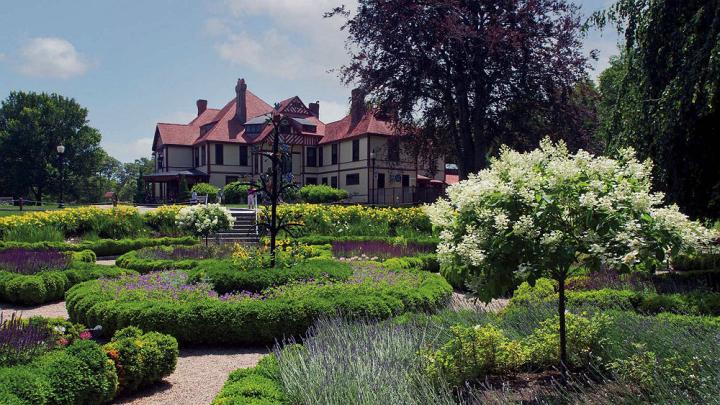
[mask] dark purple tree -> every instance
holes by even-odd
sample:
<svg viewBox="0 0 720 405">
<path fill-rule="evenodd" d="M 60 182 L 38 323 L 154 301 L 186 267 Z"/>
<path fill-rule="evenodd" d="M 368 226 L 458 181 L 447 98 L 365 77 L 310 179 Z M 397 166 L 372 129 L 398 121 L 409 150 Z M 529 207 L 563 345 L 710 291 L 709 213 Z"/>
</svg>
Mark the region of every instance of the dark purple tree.
<svg viewBox="0 0 720 405">
<path fill-rule="evenodd" d="M 581 52 L 580 21 L 576 6 L 564 0 L 360 0 L 358 9 L 353 13 L 341 5 L 326 15 L 340 15 L 348 19 L 342 28 L 348 32 L 347 48 L 352 58 L 351 63 L 341 68 L 341 79 L 348 84 L 357 84 L 368 93 L 382 114 L 393 118 L 399 126 L 422 128 L 423 145 L 432 146 L 435 152 L 455 155 L 462 178 L 485 167 L 489 157 L 502 142 L 526 148 L 545 135 L 580 134 L 587 126 L 584 109 L 566 107 L 573 99 L 577 84 L 586 79 L 587 59 Z M 577 130 L 554 131 L 558 126 L 577 124 Z M 512 140 L 526 135 L 531 142 Z M 566 114 L 581 114 L 578 119 Z M 445 151 L 438 145 L 448 145 Z"/>
</svg>

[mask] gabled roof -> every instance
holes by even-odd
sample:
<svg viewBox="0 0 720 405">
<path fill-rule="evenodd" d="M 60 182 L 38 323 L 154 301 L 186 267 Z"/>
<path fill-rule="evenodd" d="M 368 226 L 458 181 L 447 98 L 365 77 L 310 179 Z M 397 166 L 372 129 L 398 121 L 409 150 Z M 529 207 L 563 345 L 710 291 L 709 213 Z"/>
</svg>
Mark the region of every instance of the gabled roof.
<svg viewBox="0 0 720 405">
<path fill-rule="evenodd" d="M 191 146 L 199 134 L 199 127 L 188 125 L 164 123 L 158 123 L 156 127 L 155 138 L 153 142 L 153 150 L 155 149 L 158 139 L 165 145 L 172 145 Z"/>
<path fill-rule="evenodd" d="M 349 139 L 368 134 L 388 136 L 399 136 L 400 134 L 392 125 L 389 121 L 378 119 L 372 111 L 368 111 L 354 127 L 352 124 L 352 118 L 350 114 L 340 120 L 330 123 L 325 126 L 325 137 L 319 142 L 322 144 L 330 143 L 336 141 Z"/>
<path fill-rule="evenodd" d="M 236 98 L 234 98 L 224 106 L 218 113 L 215 120 L 217 123 L 208 131 L 195 142 L 213 141 L 248 143 L 244 136 L 244 122 L 240 122 L 235 118 L 237 107 Z M 246 104 L 247 118 L 259 116 L 273 111 L 272 107 L 248 90 L 246 92 Z"/>
</svg>

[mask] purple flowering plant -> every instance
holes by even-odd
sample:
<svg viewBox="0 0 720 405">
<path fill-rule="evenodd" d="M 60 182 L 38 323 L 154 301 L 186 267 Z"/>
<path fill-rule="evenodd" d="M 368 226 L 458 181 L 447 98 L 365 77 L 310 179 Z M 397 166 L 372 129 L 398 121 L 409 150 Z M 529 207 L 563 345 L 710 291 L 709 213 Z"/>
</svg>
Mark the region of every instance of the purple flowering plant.
<svg viewBox="0 0 720 405">
<path fill-rule="evenodd" d="M 261 294 L 244 291 L 223 294 L 221 295 L 212 289 L 212 285 L 207 282 L 189 283 L 187 272 L 177 271 L 169 271 L 165 272 L 156 272 L 143 275 L 125 275 L 118 278 L 103 278 L 98 281 L 102 292 L 110 294 L 118 301 L 157 300 L 168 300 L 186 302 L 208 299 L 217 299 L 223 301 L 250 299 L 262 299 Z"/>
<path fill-rule="evenodd" d="M 333 256 L 338 257 L 359 257 L 363 256 L 385 259 L 396 257 L 414 256 L 420 254 L 434 252 L 434 246 L 427 244 L 411 243 L 401 244 L 394 244 L 383 241 L 337 241 L 332 243 L 332 248 Z"/>
<path fill-rule="evenodd" d="M 54 250 L 32 250 L 20 248 L 13 248 L 0 251 L 0 270 L 16 273 L 31 275 L 45 271 L 62 270 L 68 268 L 71 262 L 71 257 L 65 253 Z"/>
<path fill-rule="evenodd" d="M 54 345 L 54 340 L 51 332 L 46 328 L 26 322 L 13 313 L 9 319 L 4 319 L 2 313 L 0 313 L 0 366 L 8 366 L 25 363 L 30 361 L 35 357 L 51 349 Z"/>
</svg>

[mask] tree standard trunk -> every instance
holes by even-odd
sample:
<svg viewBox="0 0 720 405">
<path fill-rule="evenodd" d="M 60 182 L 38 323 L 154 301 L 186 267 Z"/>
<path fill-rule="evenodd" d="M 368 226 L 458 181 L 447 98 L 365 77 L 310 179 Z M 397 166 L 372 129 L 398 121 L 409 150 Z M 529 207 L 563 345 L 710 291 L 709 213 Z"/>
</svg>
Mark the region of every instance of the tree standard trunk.
<svg viewBox="0 0 720 405">
<path fill-rule="evenodd" d="M 558 304 L 559 324 L 560 346 L 560 366 L 564 379 L 566 376 L 568 363 L 567 358 L 566 326 L 566 318 L 565 313 L 566 309 L 565 296 L 565 276 L 559 278 L 559 299 Z"/>
</svg>

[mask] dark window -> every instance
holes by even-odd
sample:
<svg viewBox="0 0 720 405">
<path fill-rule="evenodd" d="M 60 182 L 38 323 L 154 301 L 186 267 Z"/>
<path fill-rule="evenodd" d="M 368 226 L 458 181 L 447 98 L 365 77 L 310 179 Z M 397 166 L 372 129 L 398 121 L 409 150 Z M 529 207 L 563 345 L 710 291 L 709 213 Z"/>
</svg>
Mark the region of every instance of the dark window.
<svg viewBox="0 0 720 405">
<path fill-rule="evenodd" d="M 225 179 L 225 184 L 227 184 L 238 181 L 239 179 L 239 177 L 237 176 L 226 176 Z"/>
<path fill-rule="evenodd" d="M 336 188 L 338 187 L 337 176 L 331 176 L 330 181 L 330 183 L 331 187 Z"/>
<path fill-rule="evenodd" d="M 311 167 L 316 167 L 317 165 L 317 148 L 313 147 L 308 147 L 306 151 L 306 166 Z"/>
<path fill-rule="evenodd" d="M 352 141 L 352 161 L 359 161 L 360 147 L 359 139 L 357 139 Z"/>
<path fill-rule="evenodd" d="M 260 133 L 262 129 L 263 125 L 264 124 L 250 124 L 245 126 L 245 130 L 246 134 L 250 135 L 254 135 Z"/>
<path fill-rule="evenodd" d="M 400 160 L 400 143 L 398 138 L 390 138 L 388 141 L 388 160 L 390 161 L 394 161 L 396 162 Z"/>
<path fill-rule="evenodd" d="M 310 177 L 306 178 L 306 185 L 317 185 L 317 178 L 313 177 Z"/>
<path fill-rule="evenodd" d="M 328 178 L 326 177 L 322 177 L 321 184 L 326 185 L 328 185 Z"/>
<path fill-rule="evenodd" d="M 338 144 L 332 144 L 331 147 L 331 164 L 337 164 L 338 162 Z"/>
<path fill-rule="evenodd" d="M 377 187 L 378 189 L 382 189 L 385 188 L 385 174 L 383 173 L 378 173 L 377 178 Z"/>
<path fill-rule="evenodd" d="M 254 163 L 255 169 L 253 170 L 257 173 L 259 173 L 260 169 L 259 170 L 260 164 L 261 155 L 256 155 L 252 158 L 254 159 Z"/>
<path fill-rule="evenodd" d="M 409 187 L 410 183 L 410 176 L 408 175 L 402 175 L 402 187 Z"/>
<path fill-rule="evenodd" d="M 159 155 L 157 158 L 157 161 L 158 169 L 162 169 L 163 167 L 164 157 L 163 155 Z"/>
<path fill-rule="evenodd" d="M 204 144 L 201 148 L 201 165 L 203 165 L 203 167 L 206 163 L 206 148 Z"/>
<path fill-rule="evenodd" d="M 200 152 L 199 148 L 193 148 L 194 156 L 194 166 L 196 167 L 200 166 Z"/>
<path fill-rule="evenodd" d="M 215 144 L 215 164 L 219 165 L 223 165 L 224 164 L 223 145 L 221 144 Z"/>
<path fill-rule="evenodd" d="M 239 148 L 239 165 L 242 166 L 248 166 L 248 147 L 242 144 Z"/>
<path fill-rule="evenodd" d="M 359 185 L 360 181 L 360 175 L 356 173 L 354 174 L 347 174 L 346 177 L 346 185 Z"/>
<path fill-rule="evenodd" d="M 323 150 L 324 148 L 323 146 L 319 146 L 318 149 L 318 166 L 321 167 L 323 166 L 324 162 Z"/>
</svg>

